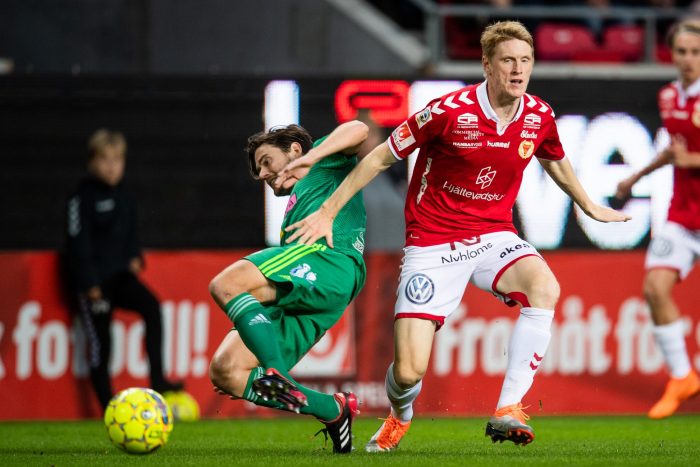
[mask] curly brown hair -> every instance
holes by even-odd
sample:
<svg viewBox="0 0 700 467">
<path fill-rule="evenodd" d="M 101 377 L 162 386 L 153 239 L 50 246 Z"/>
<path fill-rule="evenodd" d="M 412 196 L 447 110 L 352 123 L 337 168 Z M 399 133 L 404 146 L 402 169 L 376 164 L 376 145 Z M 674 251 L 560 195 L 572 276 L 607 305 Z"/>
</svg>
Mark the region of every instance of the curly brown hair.
<svg viewBox="0 0 700 467">
<path fill-rule="evenodd" d="M 248 155 L 249 169 L 253 178 L 257 179 L 260 171 L 256 166 L 255 157 L 255 152 L 261 145 L 266 144 L 277 147 L 285 152 L 289 152 L 291 148 L 292 143 L 296 142 L 301 145 L 302 150 L 302 154 L 306 154 L 313 146 L 313 139 L 307 130 L 298 125 L 291 124 L 286 126 L 273 127 L 267 131 L 259 132 L 249 137 L 247 141 L 246 151 Z"/>
</svg>

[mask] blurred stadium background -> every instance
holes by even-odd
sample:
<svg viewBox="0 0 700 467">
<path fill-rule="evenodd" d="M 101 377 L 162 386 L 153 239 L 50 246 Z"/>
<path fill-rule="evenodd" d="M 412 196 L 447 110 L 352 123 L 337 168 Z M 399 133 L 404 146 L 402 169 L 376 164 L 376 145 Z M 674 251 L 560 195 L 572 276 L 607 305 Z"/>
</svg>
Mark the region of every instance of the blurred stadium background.
<svg viewBox="0 0 700 467">
<path fill-rule="evenodd" d="M 84 336 L 69 314 L 60 292 L 56 253 L 61 248 L 65 199 L 84 171 L 86 138 L 99 126 L 123 130 L 129 142 L 127 181 L 139 199 L 142 241 L 148 252 L 145 279 L 161 298 L 166 325 L 166 364 L 169 377 L 184 380 L 206 417 L 269 416 L 272 412 L 213 395 L 207 376 L 208 360 L 230 325 L 208 296 L 207 283 L 218 271 L 246 253 L 275 243 L 283 201 L 276 200 L 248 175 L 243 147 L 249 134 L 277 124 L 300 123 L 318 138 L 343 121 L 359 117 L 373 120 L 384 135 L 435 96 L 482 79 L 477 39 L 483 26 L 493 19 L 521 19 L 535 35 L 537 62 L 529 91 L 546 99 L 556 109 L 561 137 L 579 176 L 593 198 L 609 204 L 617 181 L 648 162 L 665 139 L 655 105 L 656 90 L 675 76 L 663 38 L 669 24 L 696 11 L 693 2 L 668 0 L 592 2 L 377 0 L 277 0 L 257 3 L 214 0 L 5 0 L 0 3 L 0 216 L 0 398 L 6 402 L 0 420 L 94 418 L 101 414 L 87 378 Z M 514 217 L 523 236 L 542 251 L 563 286 L 550 349 L 527 401 L 544 414 L 644 413 L 661 392 L 666 376 L 641 293 L 644 251 L 652 228 L 663 220 L 670 195 L 671 171 L 661 170 L 637 186 L 633 199 L 621 207 L 635 217 L 625 225 L 597 225 L 582 217 L 535 163 L 530 165 Z M 364 402 L 363 413 L 385 414 L 384 373 L 392 357 L 392 315 L 402 243 L 402 200 L 410 167 L 399 167 L 375 181 L 364 193 L 368 211 L 368 284 L 343 319 L 295 370 L 301 380 L 324 389 L 353 388 Z M 461 307 L 438 334 L 418 413 L 438 415 L 486 415 L 494 408 L 506 363 L 504 352 L 516 314 L 480 290 L 468 289 Z M 116 389 L 146 384 L 147 368 L 141 346 L 143 324 L 121 312 L 114 324 L 113 372 Z M 677 300 L 686 317 L 689 352 L 695 368 L 700 369 L 699 275 L 696 270 L 677 290 Z M 681 411 L 700 412 L 700 401 L 693 401 Z"/>
</svg>

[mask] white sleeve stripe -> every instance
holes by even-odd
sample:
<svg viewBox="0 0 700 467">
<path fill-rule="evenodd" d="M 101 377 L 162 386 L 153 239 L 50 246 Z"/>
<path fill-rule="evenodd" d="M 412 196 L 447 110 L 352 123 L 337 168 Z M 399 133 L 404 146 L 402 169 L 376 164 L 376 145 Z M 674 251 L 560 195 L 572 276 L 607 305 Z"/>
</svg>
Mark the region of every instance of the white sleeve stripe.
<svg viewBox="0 0 700 467">
<path fill-rule="evenodd" d="M 393 142 L 391 141 L 392 137 L 390 136 L 387 140 L 388 145 L 393 156 L 398 160 L 404 160 L 404 158 L 400 157 L 396 151 L 393 145 Z"/>
</svg>

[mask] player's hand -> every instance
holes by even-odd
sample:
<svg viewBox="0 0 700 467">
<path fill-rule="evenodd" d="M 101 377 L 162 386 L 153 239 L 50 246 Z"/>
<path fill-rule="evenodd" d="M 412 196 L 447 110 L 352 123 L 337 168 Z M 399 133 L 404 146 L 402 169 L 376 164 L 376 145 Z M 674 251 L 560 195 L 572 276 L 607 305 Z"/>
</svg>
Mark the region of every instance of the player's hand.
<svg viewBox="0 0 700 467">
<path fill-rule="evenodd" d="M 590 211 L 586 213 L 588 216 L 600 222 L 608 223 L 609 222 L 627 222 L 633 218 L 629 215 L 624 213 L 613 209 L 608 207 L 601 206 L 596 204 Z"/>
<path fill-rule="evenodd" d="M 89 300 L 93 302 L 96 301 L 101 300 L 103 296 L 101 288 L 98 286 L 93 286 L 87 290 L 86 295 L 88 299 Z"/>
<path fill-rule="evenodd" d="M 137 275 L 143 271 L 143 262 L 140 257 L 136 257 L 131 259 L 129 265 L 129 269 L 132 274 Z"/>
<path fill-rule="evenodd" d="M 694 157 L 688 153 L 686 140 L 681 135 L 673 135 L 671 138 L 671 144 L 669 148 L 671 155 L 673 165 L 680 168 L 688 168 L 693 167 Z"/>
<path fill-rule="evenodd" d="M 295 183 L 306 176 L 313 165 L 313 161 L 307 157 L 301 157 L 292 161 L 288 164 L 278 173 L 276 178 L 273 183 L 274 188 L 278 189 L 282 188 L 287 189 L 291 189 Z"/>
<path fill-rule="evenodd" d="M 628 200 L 631 196 L 632 188 L 637 181 L 633 175 L 619 182 L 616 188 L 615 197 L 621 200 Z"/>
<path fill-rule="evenodd" d="M 296 240 L 299 244 L 311 245 L 321 238 L 325 238 L 329 247 L 333 249 L 333 240 L 332 236 L 333 230 L 333 218 L 324 213 L 321 208 L 300 221 L 290 225 L 284 230 L 287 232 L 294 232 L 286 239 L 286 243 L 290 243 Z"/>
</svg>

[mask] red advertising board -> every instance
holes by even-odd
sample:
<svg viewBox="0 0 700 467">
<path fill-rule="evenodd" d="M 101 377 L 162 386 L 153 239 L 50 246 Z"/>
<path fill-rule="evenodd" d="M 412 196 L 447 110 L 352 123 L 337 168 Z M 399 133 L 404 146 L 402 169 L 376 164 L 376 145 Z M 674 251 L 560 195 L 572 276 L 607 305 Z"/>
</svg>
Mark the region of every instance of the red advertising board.
<svg viewBox="0 0 700 467">
<path fill-rule="evenodd" d="M 561 284 L 562 296 L 556 311 L 550 348 L 525 402 L 542 414 L 601 413 L 643 413 L 660 394 L 666 381 L 663 362 L 652 338 L 648 312 L 642 298 L 643 252 L 586 252 L 554 252 L 545 255 Z M 0 253 L 0 397 L 4 402 L 0 419 L 68 419 L 99 416 L 100 412 L 87 377 L 84 336 L 67 309 L 61 294 L 56 255 L 52 252 Z M 275 412 L 215 395 L 208 380 L 208 361 L 231 326 L 229 321 L 208 296 L 209 279 L 248 251 L 149 252 L 144 279 L 160 297 L 164 316 L 166 372 L 170 378 L 185 380 L 189 392 L 199 401 L 204 417 L 267 416 Z M 415 410 L 420 414 L 449 415 L 486 415 L 494 410 L 505 368 L 508 338 L 518 312 L 470 286 L 461 305 L 436 336 L 429 372 Z M 293 371 L 301 381 L 327 391 L 351 387 L 363 402 L 363 413 L 384 413 L 388 406 L 384 390 L 384 373 L 392 358 L 393 311 L 400 255 L 375 253 L 367 255 L 368 281 L 363 291 L 340 321 Z M 115 389 L 148 384 L 143 342 L 143 324 L 131 314 L 119 310 L 113 324 L 113 346 L 111 368 Z M 676 295 L 686 323 L 688 349 L 693 366 L 700 370 L 700 314 L 696 292 L 700 279 L 697 271 L 679 286 Z M 683 411 L 700 411 L 700 401 L 692 401 L 683 407 Z"/>
</svg>

